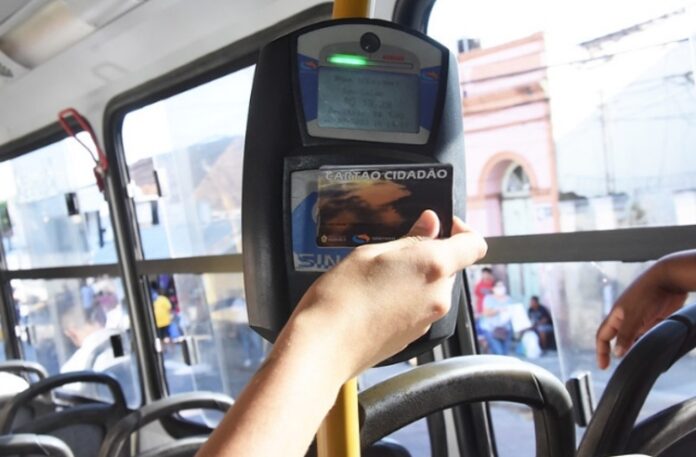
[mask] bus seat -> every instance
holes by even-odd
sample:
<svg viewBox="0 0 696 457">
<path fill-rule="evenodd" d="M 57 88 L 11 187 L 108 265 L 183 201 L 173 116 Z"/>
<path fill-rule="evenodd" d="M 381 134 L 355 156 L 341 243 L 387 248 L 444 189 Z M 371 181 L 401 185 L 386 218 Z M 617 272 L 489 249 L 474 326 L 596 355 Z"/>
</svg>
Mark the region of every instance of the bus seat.
<svg viewBox="0 0 696 457">
<path fill-rule="evenodd" d="M 72 450 L 76 457 L 94 457 L 109 429 L 129 412 L 120 386 L 116 380 L 110 376 L 102 373 L 86 372 L 71 372 L 50 377 L 38 382 L 19 394 L 0 410 L 0 433 L 35 433 L 52 435 L 64 441 Z M 75 405 L 52 405 L 52 411 L 33 416 L 31 421 L 18 425 L 15 420 L 23 410 L 28 409 L 35 413 L 34 402 L 46 402 L 46 394 L 66 385 L 75 383 L 106 385 L 113 400 L 112 404 L 86 399 Z"/>
<path fill-rule="evenodd" d="M 361 419 L 361 440 L 363 448 L 398 429 L 432 413 L 465 403 L 488 401 L 505 401 L 526 404 L 532 408 L 534 420 L 537 452 L 536 456 L 571 457 L 575 454 L 575 432 L 571 401 L 563 383 L 541 367 L 511 357 L 501 356 L 463 356 L 425 364 L 391 378 L 358 394 Z"/>
<path fill-rule="evenodd" d="M 696 448 L 696 397 L 695 397 L 671 406 L 645 419 L 635 426 L 630 436 L 627 449 L 639 449 L 643 452 L 658 456 L 691 456 Z"/>
<path fill-rule="evenodd" d="M 46 435 L 30 434 L 14 434 L 0 436 L 0 457 L 19 456 L 38 456 L 61 457 L 74 457 L 74 455 L 68 446 L 62 441 L 55 437 Z"/>
<path fill-rule="evenodd" d="M 18 393 L 26 389 L 32 383 L 47 378 L 48 374 L 44 367 L 38 363 L 21 360 L 10 360 L 0 363 L 0 386 L 3 386 L 0 390 L 0 408 Z"/>
<path fill-rule="evenodd" d="M 110 361 L 108 365 L 104 366 L 100 371 L 109 375 L 118 380 L 127 402 L 129 405 L 140 404 L 140 397 L 139 384 L 137 374 L 137 364 L 136 359 L 129 354 L 123 356 L 117 357 Z"/>
<path fill-rule="evenodd" d="M 660 453 L 683 439 L 689 441 L 688 435 L 696 429 L 696 400 L 688 400 L 656 414 L 634 427 L 639 413 L 650 391 L 660 375 L 667 370 L 680 358 L 696 347 L 696 306 L 690 306 L 674 314 L 650 330 L 637 342 L 620 362 L 606 386 L 578 449 L 577 457 L 594 457 L 629 452 L 643 452 L 650 455 L 663 455 Z"/>
<path fill-rule="evenodd" d="M 98 454 L 99 457 L 116 457 L 131 456 L 128 445 L 132 434 L 147 425 L 155 421 L 166 418 L 177 412 L 194 409 L 204 409 L 225 412 L 232 406 L 235 400 L 223 394 L 208 392 L 193 392 L 174 395 L 148 404 L 128 415 L 110 429 Z M 186 454 L 184 449 L 192 450 L 197 442 L 199 447 L 212 430 L 206 427 L 196 427 L 197 431 L 196 435 L 205 435 L 200 442 L 196 440 L 188 440 L 188 436 L 183 442 L 178 436 L 173 443 L 168 443 L 151 451 L 146 451 L 146 455 L 158 456 L 160 451 L 162 456 L 185 456 L 194 454 Z M 174 453 L 179 443 L 182 447 L 182 454 Z"/>
<path fill-rule="evenodd" d="M 407 449 L 396 443 L 384 441 L 380 441 L 370 446 L 362 453 L 362 457 L 411 457 L 411 455 Z"/>
<path fill-rule="evenodd" d="M 29 383 L 33 383 L 32 375 L 39 381 L 48 377 L 48 374 L 45 368 L 41 365 L 37 363 L 23 360 L 8 360 L 0 363 L 0 372 L 6 372 L 19 375 L 26 379 Z"/>
</svg>

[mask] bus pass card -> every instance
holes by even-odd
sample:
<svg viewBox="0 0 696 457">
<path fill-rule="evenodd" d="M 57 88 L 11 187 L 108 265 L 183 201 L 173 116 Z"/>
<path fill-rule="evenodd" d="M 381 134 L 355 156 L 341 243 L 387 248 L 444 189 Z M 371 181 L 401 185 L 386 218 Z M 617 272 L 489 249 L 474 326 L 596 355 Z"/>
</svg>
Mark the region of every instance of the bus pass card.
<svg viewBox="0 0 696 457">
<path fill-rule="evenodd" d="M 441 222 L 440 237 L 450 236 L 452 221 L 452 190 L 453 186 L 452 167 L 447 164 L 423 164 L 416 165 L 342 166 L 321 167 L 319 171 L 318 186 L 318 210 L 317 245 L 321 247 L 355 247 L 363 244 L 389 241 L 404 237 L 423 211 L 429 209 L 435 211 Z"/>
</svg>

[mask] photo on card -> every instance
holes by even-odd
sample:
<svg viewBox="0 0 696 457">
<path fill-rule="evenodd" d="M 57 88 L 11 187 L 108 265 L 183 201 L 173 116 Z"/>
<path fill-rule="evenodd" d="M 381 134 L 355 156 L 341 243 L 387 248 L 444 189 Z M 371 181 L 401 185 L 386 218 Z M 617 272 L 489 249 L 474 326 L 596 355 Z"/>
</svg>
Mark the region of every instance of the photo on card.
<svg viewBox="0 0 696 457">
<path fill-rule="evenodd" d="M 429 209 L 435 211 L 441 222 L 440 237 L 449 236 L 452 222 L 452 167 L 447 164 L 422 164 L 418 165 L 342 166 L 320 168 L 318 183 L 318 210 L 317 245 L 324 247 L 346 246 L 353 247 L 364 244 L 391 241 L 405 236 L 423 211 Z"/>
</svg>

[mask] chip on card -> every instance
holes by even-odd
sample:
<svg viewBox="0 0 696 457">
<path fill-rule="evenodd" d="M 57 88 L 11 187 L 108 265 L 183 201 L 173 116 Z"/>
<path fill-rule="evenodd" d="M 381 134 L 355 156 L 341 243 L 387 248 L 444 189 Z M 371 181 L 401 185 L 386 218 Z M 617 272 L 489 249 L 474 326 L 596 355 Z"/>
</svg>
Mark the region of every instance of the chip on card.
<svg viewBox="0 0 696 457">
<path fill-rule="evenodd" d="M 452 189 L 453 183 L 452 166 L 448 164 L 420 164 L 416 165 L 337 166 L 323 167 L 319 170 L 317 244 L 322 247 L 357 246 L 364 244 L 391 241 L 405 236 L 423 211 L 429 209 L 435 211 L 441 222 L 440 237 L 450 236 L 452 221 Z"/>
</svg>

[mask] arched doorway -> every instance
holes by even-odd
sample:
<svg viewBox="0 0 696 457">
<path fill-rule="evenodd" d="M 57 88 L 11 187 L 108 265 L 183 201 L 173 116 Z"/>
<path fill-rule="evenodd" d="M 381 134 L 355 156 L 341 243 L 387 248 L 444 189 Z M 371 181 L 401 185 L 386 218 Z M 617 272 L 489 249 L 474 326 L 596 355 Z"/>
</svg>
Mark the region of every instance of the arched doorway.
<svg viewBox="0 0 696 457">
<path fill-rule="evenodd" d="M 531 196 L 532 185 L 529 177 L 523 166 L 515 162 L 511 162 L 505 171 L 501 181 L 501 205 L 503 229 L 504 235 L 521 235 L 534 233 L 534 208 Z M 535 266 L 526 264 L 510 264 L 507 269 L 510 292 L 510 296 L 527 299 L 531 296 L 539 293 L 538 270 Z"/>
<path fill-rule="evenodd" d="M 533 208 L 531 198 L 531 186 L 529 177 L 522 166 L 512 161 L 503 175 L 501 194 L 501 205 L 503 224 L 503 231 L 504 235 L 520 235 L 533 233 Z"/>
</svg>

